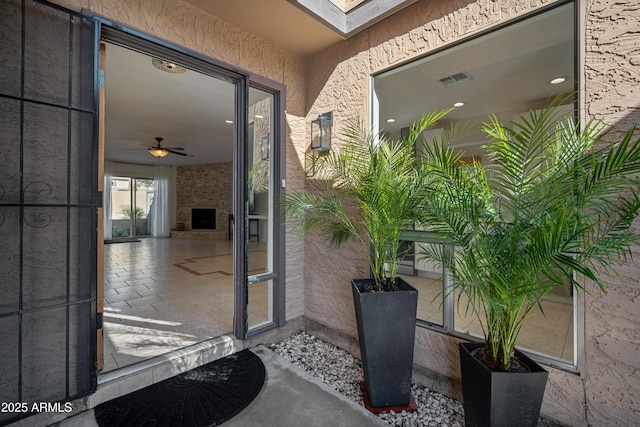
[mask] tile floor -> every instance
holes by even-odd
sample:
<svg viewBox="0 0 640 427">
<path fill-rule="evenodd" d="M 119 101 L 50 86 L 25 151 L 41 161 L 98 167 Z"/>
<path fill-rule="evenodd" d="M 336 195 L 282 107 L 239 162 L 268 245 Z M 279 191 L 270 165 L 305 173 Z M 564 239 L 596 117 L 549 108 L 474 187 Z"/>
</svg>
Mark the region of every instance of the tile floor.
<svg viewBox="0 0 640 427">
<path fill-rule="evenodd" d="M 190 345 L 232 332 L 234 303 L 232 249 L 231 242 L 224 240 L 142 238 L 140 242 L 108 244 L 104 246 L 104 368 L 103 373 Z M 267 285 L 255 284 L 249 290 L 251 323 L 267 322 Z M 250 248 L 249 265 L 250 275 L 264 271 L 266 257 L 263 244 L 253 242 Z"/>
</svg>

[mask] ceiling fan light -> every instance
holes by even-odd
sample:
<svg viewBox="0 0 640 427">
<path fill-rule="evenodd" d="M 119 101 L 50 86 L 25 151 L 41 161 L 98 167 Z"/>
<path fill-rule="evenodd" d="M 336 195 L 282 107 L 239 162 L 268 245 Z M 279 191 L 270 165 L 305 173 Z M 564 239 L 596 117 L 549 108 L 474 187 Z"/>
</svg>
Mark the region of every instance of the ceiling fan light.
<svg viewBox="0 0 640 427">
<path fill-rule="evenodd" d="M 161 158 L 164 157 L 170 153 L 165 149 L 161 148 L 152 148 L 148 150 L 149 152 L 152 156 Z"/>
</svg>

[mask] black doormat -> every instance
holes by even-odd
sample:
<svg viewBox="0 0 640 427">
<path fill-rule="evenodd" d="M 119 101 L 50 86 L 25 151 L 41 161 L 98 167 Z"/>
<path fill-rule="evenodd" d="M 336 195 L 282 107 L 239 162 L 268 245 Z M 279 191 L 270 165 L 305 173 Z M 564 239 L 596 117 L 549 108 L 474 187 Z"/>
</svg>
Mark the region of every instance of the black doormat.
<svg viewBox="0 0 640 427">
<path fill-rule="evenodd" d="M 104 244 L 124 243 L 139 242 L 141 242 L 141 240 L 134 238 L 114 238 L 112 239 L 104 240 Z"/>
<path fill-rule="evenodd" d="M 256 397 L 262 388 L 265 378 L 265 368 L 260 358 L 249 350 L 244 350 L 118 398 L 99 405 L 94 409 L 97 425 L 105 427 L 129 426 L 134 427 L 173 426 L 216 426 L 238 414 L 243 409 Z"/>
</svg>

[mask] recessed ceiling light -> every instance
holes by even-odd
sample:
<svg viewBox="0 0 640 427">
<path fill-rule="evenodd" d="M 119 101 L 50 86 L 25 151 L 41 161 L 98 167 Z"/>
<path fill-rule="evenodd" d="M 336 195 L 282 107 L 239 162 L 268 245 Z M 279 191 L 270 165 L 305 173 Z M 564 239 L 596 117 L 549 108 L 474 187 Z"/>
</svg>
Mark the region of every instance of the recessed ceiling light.
<svg viewBox="0 0 640 427">
<path fill-rule="evenodd" d="M 567 77 L 563 76 L 552 79 L 548 82 L 553 85 L 554 85 L 562 83 L 566 81 L 567 79 Z"/>
<path fill-rule="evenodd" d="M 231 120 L 225 120 L 225 123 L 232 124 L 233 124 L 233 121 Z"/>
<path fill-rule="evenodd" d="M 455 107 L 461 107 L 465 105 L 465 103 L 463 102 L 456 102 L 452 105 Z"/>
<path fill-rule="evenodd" d="M 397 120 L 393 118 L 390 118 L 385 121 L 389 123 L 393 123 Z"/>
</svg>

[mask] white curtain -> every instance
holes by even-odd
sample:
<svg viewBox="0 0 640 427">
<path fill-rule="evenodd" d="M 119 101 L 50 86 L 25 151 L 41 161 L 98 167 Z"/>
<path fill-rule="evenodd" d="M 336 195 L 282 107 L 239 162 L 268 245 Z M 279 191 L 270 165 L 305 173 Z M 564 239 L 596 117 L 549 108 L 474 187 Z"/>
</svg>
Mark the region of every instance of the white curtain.
<svg viewBox="0 0 640 427">
<path fill-rule="evenodd" d="M 154 166 L 155 194 L 150 211 L 152 218 L 152 235 L 155 237 L 170 237 L 169 197 L 170 175 L 171 171 L 170 167 L 166 166 Z"/>
<path fill-rule="evenodd" d="M 104 239 L 107 240 L 112 238 L 112 220 L 111 216 L 112 206 L 112 162 L 106 161 L 104 163 L 104 178 L 103 201 L 103 211 L 104 233 Z"/>
</svg>

